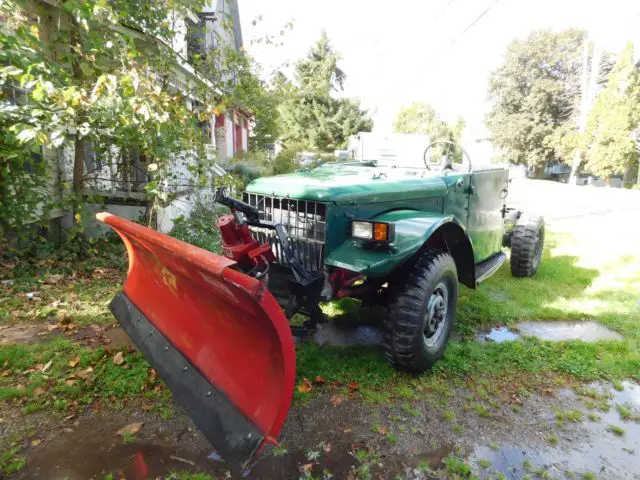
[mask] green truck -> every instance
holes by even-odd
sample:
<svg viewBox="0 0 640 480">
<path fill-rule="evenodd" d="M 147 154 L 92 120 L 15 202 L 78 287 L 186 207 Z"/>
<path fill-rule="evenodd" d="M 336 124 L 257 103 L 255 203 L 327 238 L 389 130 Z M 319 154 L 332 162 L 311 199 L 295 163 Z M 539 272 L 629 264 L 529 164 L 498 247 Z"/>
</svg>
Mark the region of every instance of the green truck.
<svg viewBox="0 0 640 480">
<path fill-rule="evenodd" d="M 224 187 L 216 191 L 216 200 L 231 210 L 217 220 L 223 244 L 223 256 L 210 253 L 106 213 L 98 217 L 115 228 L 127 245 L 130 261 L 129 275 L 122 292 L 111 303 L 113 313 L 174 392 L 199 427 L 224 456 L 245 463 L 264 443 L 274 442 L 285 419 L 295 382 L 295 351 L 288 319 L 297 313 L 308 316 L 304 329 L 311 329 L 323 319 L 319 303 L 346 297 L 359 299 L 366 304 L 383 304 L 389 308 L 384 324 L 384 355 L 398 369 L 418 373 L 427 371 L 442 356 L 454 326 L 459 283 L 474 290 L 506 261 L 504 247 L 511 249 L 510 266 L 514 277 L 534 276 L 540 263 L 544 240 L 543 218 L 507 208 L 508 172 L 505 168 L 474 168 L 467 155 L 453 155 L 447 142 L 438 146 L 443 154 L 435 161 L 431 145 L 424 151 L 424 168 L 407 168 L 370 161 L 349 161 L 322 165 L 316 169 L 257 179 L 248 185 L 241 199 L 230 196 Z"/>
</svg>

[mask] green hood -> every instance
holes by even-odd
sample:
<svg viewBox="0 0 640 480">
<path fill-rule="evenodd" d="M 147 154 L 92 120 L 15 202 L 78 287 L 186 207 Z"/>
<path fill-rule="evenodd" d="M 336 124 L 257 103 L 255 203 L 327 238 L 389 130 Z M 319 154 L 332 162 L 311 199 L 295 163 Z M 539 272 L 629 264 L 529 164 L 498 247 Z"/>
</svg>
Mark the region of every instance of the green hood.
<svg viewBox="0 0 640 480">
<path fill-rule="evenodd" d="M 333 202 L 337 205 L 355 203 L 371 203 L 445 196 L 447 184 L 436 174 L 425 170 L 367 166 L 362 164 L 347 163 L 345 164 L 328 164 L 310 171 L 300 171 L 289 174 L 260 178 L 248 184 L 247 192 L 273 196 L 323 202 Z"/>
</svg>

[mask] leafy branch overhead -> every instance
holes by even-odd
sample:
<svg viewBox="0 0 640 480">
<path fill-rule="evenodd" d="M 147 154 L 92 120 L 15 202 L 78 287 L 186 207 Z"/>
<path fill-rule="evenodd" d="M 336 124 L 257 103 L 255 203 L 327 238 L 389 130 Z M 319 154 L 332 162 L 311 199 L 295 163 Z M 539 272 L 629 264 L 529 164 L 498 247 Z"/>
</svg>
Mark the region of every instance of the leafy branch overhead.
<svg viewBox="0 0 640 480">
<path fill-rule="evenodd" d="M 193 59 L 194 73 L 172 46 L 186 11 L 200 11 L 205 5 L 205 0 L 174 0 L 169 11 L 166 2 L 153 0 L 141 8 L 133 1 L 67 0 L 54 7 L 45 2 L 26 2 L 3 0 L 0 4 L 0 15 L 6 25 L 0 32 L 0 127 L 0 155 L 4 161 L 0 165 L 0 228 L 3 233 L 24 231 L 23 225 L 48 221 L 47 212 L 55 208 L 73 208 L 78 230 L 86 195 L 85 182 L 89 174 L 86 155 L 89 148 L 99 153 L 106 163 L 120 165 L 120 160 L 134 151 L 151 179 L 145 187 L 149 202 L 169 203 L 173 186 L 178 180 L 176 170 L 189 170 L 192 184 L 202 186 L 210 182 L 210 156 L 205 153 L 204 125 L 215 115 L 237 106 L 256 113 L 256 117 L 264 121 L 267 112 L 276 110 L 263 95 L 264 85 L 256 78 L 255 67 L 245 56 L 221 44 L 206 55 Z M 72 162 L 72 182 L 56 184 L 56 179 L 47 177 L 47 162 L 34 162 L 33 156 L 41 153 L 43 148 Z M 256 131 L 274 131 L 273 125 L 259 126 Z M 229 29 L 227 19 L 220 19 Z"/>
</svg>

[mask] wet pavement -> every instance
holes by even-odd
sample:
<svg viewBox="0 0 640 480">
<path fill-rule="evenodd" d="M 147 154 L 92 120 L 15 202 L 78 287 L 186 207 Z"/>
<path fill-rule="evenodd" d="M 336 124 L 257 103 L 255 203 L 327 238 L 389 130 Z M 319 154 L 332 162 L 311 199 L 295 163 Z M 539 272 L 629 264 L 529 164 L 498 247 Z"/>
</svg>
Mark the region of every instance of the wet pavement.
<svg viewBox="0 0 640 480">
<path fill-rule="evenodd" d="M 536 322 L 531 321 L 527 322 L 522 322 L 511 328 L 502 326 L 493 328 L 489 333 L 482 334 L 477 338 L 481 341 L 492 341 L 497 343 L 501 343 L 507 341 L 514 341 L 522 337 L 535 337 L 541 340 L 548 341 L 559 341 L 580 340 L 586 342 L 595 342 L 605 340 L 623 340 L 622 335 L 605 327 L 597 322 L 589 321 L 556 321 Z"/>
<path fill-rule="evenodd" d="M 531 393 L 515 404 L 491 402 L 486 415 L 475 412 L 474 406 L 485 401 L 474 398 L 471 390 L 448 383 L 440 384 L 444 389 L 417 400 L 403 400 L 373 404 L 328 389 L 305 403 L 295 403 L 281 437 L 282 449 L 279 454 L 269 446 L 246 470 L 233 470 L 223 462 L 211 460 L 211 447 L 177 406 L 172 419 L 167 420 L 138 408 L 128 408 L 121 412 L 87 413 L 61 427 L 54 418 L 34 416 L 29 427 L 31 438 L 42 438 L 42 444 L 29 449 L 26 467 L 16 479 L 102 479 L 111 471 L 118 478 L 134 478 L 136 455 L 141 454 L 152 478 L 161 477 L 174 470 L 203 471 L 220 478 L 279 479 L 300 479 L 306 471 L 318 478 L 330 473 L 336 479 L 376 478 L 409 480 L 449 478 L 443 471 L 450 456 L 467 461 L 478 478 L 496 478 L 499 471 L 506 479 L 535 478 L 593 478 L 584 476 L 593 473 L 597 479 L 640 480 L 640 384 L 624 382 L 614 389 L 612 385 L 597 383 L 574 389 L 559 388 L 542 395 Z M 142 422 L 143 426 L 135 438 L 125 441 L 116 434 L 116 430 L 132 422 Z M 371 473 L 371 478 L 354 474 L 361 468 Z M 431 467 L 427 472 L 418 468 L 426 462 Z M 341 402 L 334 402 L 336 395 L 342 396 Z M 569 420 L 565 412 L 573 412 Z"/>
<path fill-rule="evenodd" d="M 476 445 L 473 449 L 470 459 L 476 466 L 480 460 L 487 460 L 494 472 L 501 472 L 509 479 L 519 479 L 526 475 L 532 475 L 536 472 L 547 471 L 551 478 L 564 478 L 568 476 L 578 474 L 580 478 L 587 478 L 590 471 L 596 478 L 611 479 L 640 479 L 640 385 L 629 382 L 622 382 L 622 392 L 598 383 L 588 386 L 604 398 L 608 397 L 609 411 L 588 408 L 571 389 L 558 392 L 565 402 L 573 403 L 582 414 L 582 420 L 575 422 L 568 421 L 553 434 L 557 439 L 557 445 L 543 447 L 530 445 L 527 441 L 517 444 L 506 444 L 490 447 L 486 445 Z M 628 408 L 634 419 L 623 420 L 619 409 Z M 550 421 L 557 421 L 556 415 L 550 411 Z M 614 427 L 622 428 L 614 433 Z"/>
<path fill-rule="evenodd" d="M 339 325 L 332 323 L 318 325 L 313 337 L 315 342 L 320 346 L 327 345 L 343 347 L 374 345 L 381 345 L 383 341 L 383 333 L 381 329 L 374 326 L 366 325 L 350 326 L 352 325 Z"/>
</svg>

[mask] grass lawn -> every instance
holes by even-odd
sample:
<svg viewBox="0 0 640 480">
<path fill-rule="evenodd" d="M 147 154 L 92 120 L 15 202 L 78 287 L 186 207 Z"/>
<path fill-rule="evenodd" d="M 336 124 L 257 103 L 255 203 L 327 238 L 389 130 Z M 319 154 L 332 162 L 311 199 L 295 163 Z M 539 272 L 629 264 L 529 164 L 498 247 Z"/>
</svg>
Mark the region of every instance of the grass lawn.
<svg viewBox="0 0 640 480">
<path fill-rule="evenodd" d="M 435 401 L 446 396 L 452 385 L 465 386 L 473 393 L 474 410 L 485 412 L 494 399 L 509 401 L 515 393 L 569 383 L 577 386 L 582 382 L 595 379 L 619 380 L 625 378 L 640 379 L 640 252 L 631 242 L 614 250 L 567 234 L 549 234 L 541 267 L 535 279 L 513 279 L 506 265 L 476 291 L 460 287 L 457 330 L 463 337 L 451 342 L 444 359 L 432 372 L 416 377 L 397 372 L 386 363 L 378 348 L 321 348 L 310 342 L 298 346 L 298 375 L 300 380 L 322 378 L 309 392 L 307 388 L 296 389 L 295 397 L 302 401 L 322 389 L 334 389 L 369 403 L 407 402 L 430 395 Z M 30 345 L 0 345 L 0 399 L 5 407 L 20 409 L 24 415 L 44 408 L 65 417 L 91 405 L 95 408 L 120 408 L 127 402 L 144 405 L 163 415 L 171 415 L 170 395 L 142 355 L 132 350 L 121 351 L 124 362 L 114 361 L 117 351 L 80 345 L 61 328 L 62 335 L 52 341 Z M 16 273 L 0 285 L 0 325 L 41 324 L 76 325 L 114 323 L 106 305 L 120 287 L 124 273 L 122 249 L 109 250 L 110 260 L 74 265 L 74 270 L 46 265 Z M 550 320 L 594 319 L 624 335 L 624 341 L 578 342 L 544 342 L 529 338 L 501 344 L 475 342 L 474 337 L 479 327 L 541 319 Z M 21 459 L 13 454 L 15 446 L 3 446 L 0 468 L 19 468 Z"/>
</svg>

